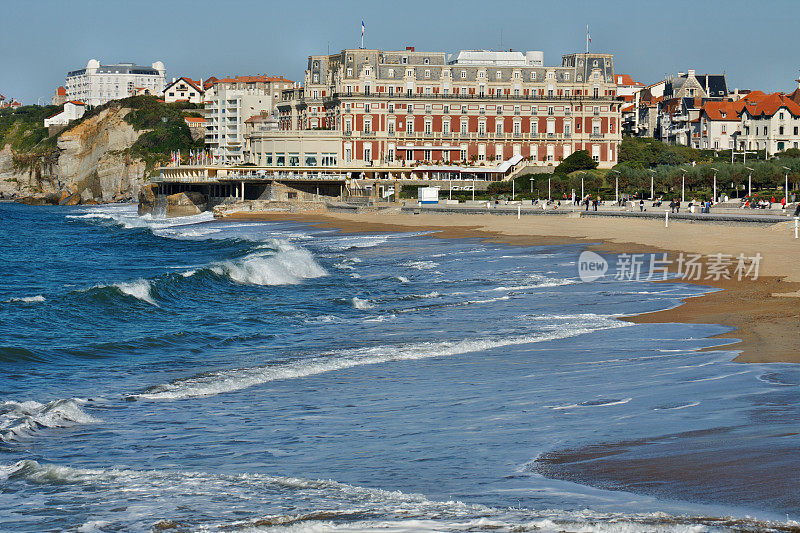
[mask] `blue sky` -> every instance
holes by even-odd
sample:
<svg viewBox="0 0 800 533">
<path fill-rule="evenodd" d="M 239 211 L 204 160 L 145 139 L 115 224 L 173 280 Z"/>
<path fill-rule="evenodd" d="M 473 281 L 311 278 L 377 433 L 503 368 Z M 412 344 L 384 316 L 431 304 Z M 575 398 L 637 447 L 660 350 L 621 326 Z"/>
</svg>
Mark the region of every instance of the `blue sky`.
<svg viewBox="0 0 800 533">
<path fill-rule="evenodd" d="M 213 75 L 279 74 L 300 81 L 308 55 L 358 46 L 362 17 L 366 25 L 366 47 L 392 49 L 413 45 L 419 50 L 452 51 L 465 48 L 500 49 L 501 31 L 503 48 L 544 51 L 546 64 L 559 64 L 561 54 L 584 50 L 586 24 L 590 25 L 593 50 L 615 53 L 615 70 L 648 84 L 663 78 L 664 74 L 695 68 L 699 73 L 726 71 L 730 88 L 793 91 L 800 68 L 800 43 L 795 23 L 800 17 L 800 0 L 747 1 L 675 0 L 671 2 L 575 0 L 455 1 L 284 1 L 203 0 L 183 1 L 0 0 L 0 93 L 30 103 L 49 98 L 70 70 L 84 67 L 90 57 L 105 63 L 132 61 L 147 65 L 159 59 L 166 63 L 168 78 L 185 75 L 197 78 Z"/>
</svg>

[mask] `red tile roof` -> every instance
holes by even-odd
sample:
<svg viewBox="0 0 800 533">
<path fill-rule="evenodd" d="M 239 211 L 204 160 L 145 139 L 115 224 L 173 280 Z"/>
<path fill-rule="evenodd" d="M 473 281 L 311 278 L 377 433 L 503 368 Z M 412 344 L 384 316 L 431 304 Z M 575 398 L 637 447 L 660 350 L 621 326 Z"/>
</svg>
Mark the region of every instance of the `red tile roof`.
<svg viewBox="0 0 800 533">
<path fill-rule="evenodd" d="M 201 93 L 204 91 L 200 87 L 200 82 L 187 77 L 181 77 L 166 85 L 165 91 L 182 80 L 199 92 Z"/>
<path fill-rule="evenodd" d="M 239 76 L 232 78 L 217 79 L 212 83 L 243 83 L 276 82 L 294 83 L 290 80 L 286 79 L 282 76 L 278 77 L 272 77 L 264 75 L 259 75 L 257 76 Z"/>
<path fill-rule="evenodd" d="M 66 102 L 67 103 L 71 103 L 75 105 L 81 106 L 85 106 L 86 104 L 80 101 L 74 100 Z"/>
<path fill-rule="evenodd" d="M 66 90 L 63 86 L 59 86 L 56 91 L 56 95 L 61 96 L 66 96 Z"/>
<path fill-rule="evenodd" d="M 704 104 L 701 110 L 701 115 L 704 113 L 708 120 L 717 121 L 739 121 L 739 113 L 745 105 L 744 101 L 740 100 L 735 102 L 725 101 L 709 101 Z"/>
<path fill-rule="evenodd" d="M 745 99 L 746 103 L 741 112 L 746 112 L 752 116 L 773 116 L 779 109 L 786 108 L 794 117 L 800 117 L 800 105 L 783 93 L 774 93 L 766 95 L 762 98 L 752 98 L 752 93 Z"/>
<path fill-rule="evenodd" d="M 184 120 L 188 123 L 197 123 L 206 122 L 205 118 L 199 117 L 184 117 Z"/>
<path fill-rule="evenodd" d="M 628 86 L 637 86 L 644 87 L 644 83 L 634 81 L 630 75 L 624 74 L 615 74 L 614 77 L 617 85 Z"/>
</svg>

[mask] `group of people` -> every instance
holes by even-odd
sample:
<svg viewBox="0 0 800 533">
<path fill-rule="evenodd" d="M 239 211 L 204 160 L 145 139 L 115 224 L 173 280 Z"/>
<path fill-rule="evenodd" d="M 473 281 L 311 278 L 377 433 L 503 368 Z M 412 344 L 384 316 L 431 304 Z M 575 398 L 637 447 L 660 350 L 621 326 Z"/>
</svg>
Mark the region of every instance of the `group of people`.
<svg viewBox="0 0 800 533">
<path fill-rule="evenodd" d="M 592 206 L 594 211 L 597 211 L 600 200 L 599 196 L 591 197 L 591 195 L 587 195 L 580 201 L 585 207 L 585 211 L 589 211 L 590 206 Z"/>
</svg>

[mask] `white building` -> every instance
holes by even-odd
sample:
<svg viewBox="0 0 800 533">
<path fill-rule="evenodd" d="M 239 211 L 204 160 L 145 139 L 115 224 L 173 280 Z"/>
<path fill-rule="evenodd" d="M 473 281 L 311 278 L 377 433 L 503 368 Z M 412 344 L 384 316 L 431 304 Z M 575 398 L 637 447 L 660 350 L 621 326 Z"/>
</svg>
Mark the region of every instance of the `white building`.
<svg viewBox="0 0 800 533">
<path fill-rule="evenodd" d="M 736 102 L 726 101 L 712 101 L 704 103 L 700 115 L 700 144 L 696 148 L 719 150 L 734 149 L 735 135 L 739 132 L 740 122 L 739 113 L 745 105 L 744 100 Z"/>
<path fill-rule="evenodd" d="M 215 80 L 213 85 L 206 90 L 205 98 L 206 106 L 206 145 L 210 150 L 215 163 L 235 165 L 245 163 L 244 153 L 245 141 L 245 121 L 256 115 L 272 115 L 280 98 L 281 91 L 291 89 L 293 82 L 282 77 L 271 77 L 263 76 L 245 76 Z"/>
<path fill-rule="evenodd" d="M 82 117 L 85 113 L 86 107 L 85 103 L 78 101 L 65 101 L 63 111 L 44 120 L 44 127 L 47 127 L 57 125 L 66 125 L 72 121 Z"/>
<path fill-rule="evenodd" d="M 166 85 L 163 92 L 163 98 L 166 103 L 180 102 L 203 103 L 205 91 L 204 84 L 202 78 L 198 81 L 185 77 L 177 78 L 173 78 L 171 82 Z"/>
<path fill-rule="evenodd" d="M 165 85 L 165 65 L 160 61 L 156 61 L 150 66 L 142 66 L 131 63 L 124 63 L 109 65 L 102 65 L 95 59 L 91 59 L 85 68 L 69 72 L 66 78 L 67 99 L 81 101 L 90 106 L 101 105 L 112 100 L 125 98 L 138 93 L 158 95 L 162 93 Z"/>
<path fill-rule="evenodd" d="M 765 150 L 769 156 L 790 148 L 800 148 L 800 105 L 782 92 L 757 97 L 752 93 L 747 98 L 743 99 L 744 105 L 740 113 L 740 133 L 737 143 L 738 149 L 755 150 Z"/>
</svg>

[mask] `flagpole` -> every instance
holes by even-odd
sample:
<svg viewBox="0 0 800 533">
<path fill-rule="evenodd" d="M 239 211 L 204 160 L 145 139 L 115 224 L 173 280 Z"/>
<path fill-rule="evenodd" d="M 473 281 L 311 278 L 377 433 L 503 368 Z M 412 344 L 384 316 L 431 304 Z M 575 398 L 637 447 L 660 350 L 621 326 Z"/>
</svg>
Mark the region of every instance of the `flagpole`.
<svg viewBox="0 0 800 533">
<path fill-rule="evenodd" d="M 589 52 L 589 26 L 587 23 L 586 30 L 586 54 L 590 53 Z"/>
</svg>

